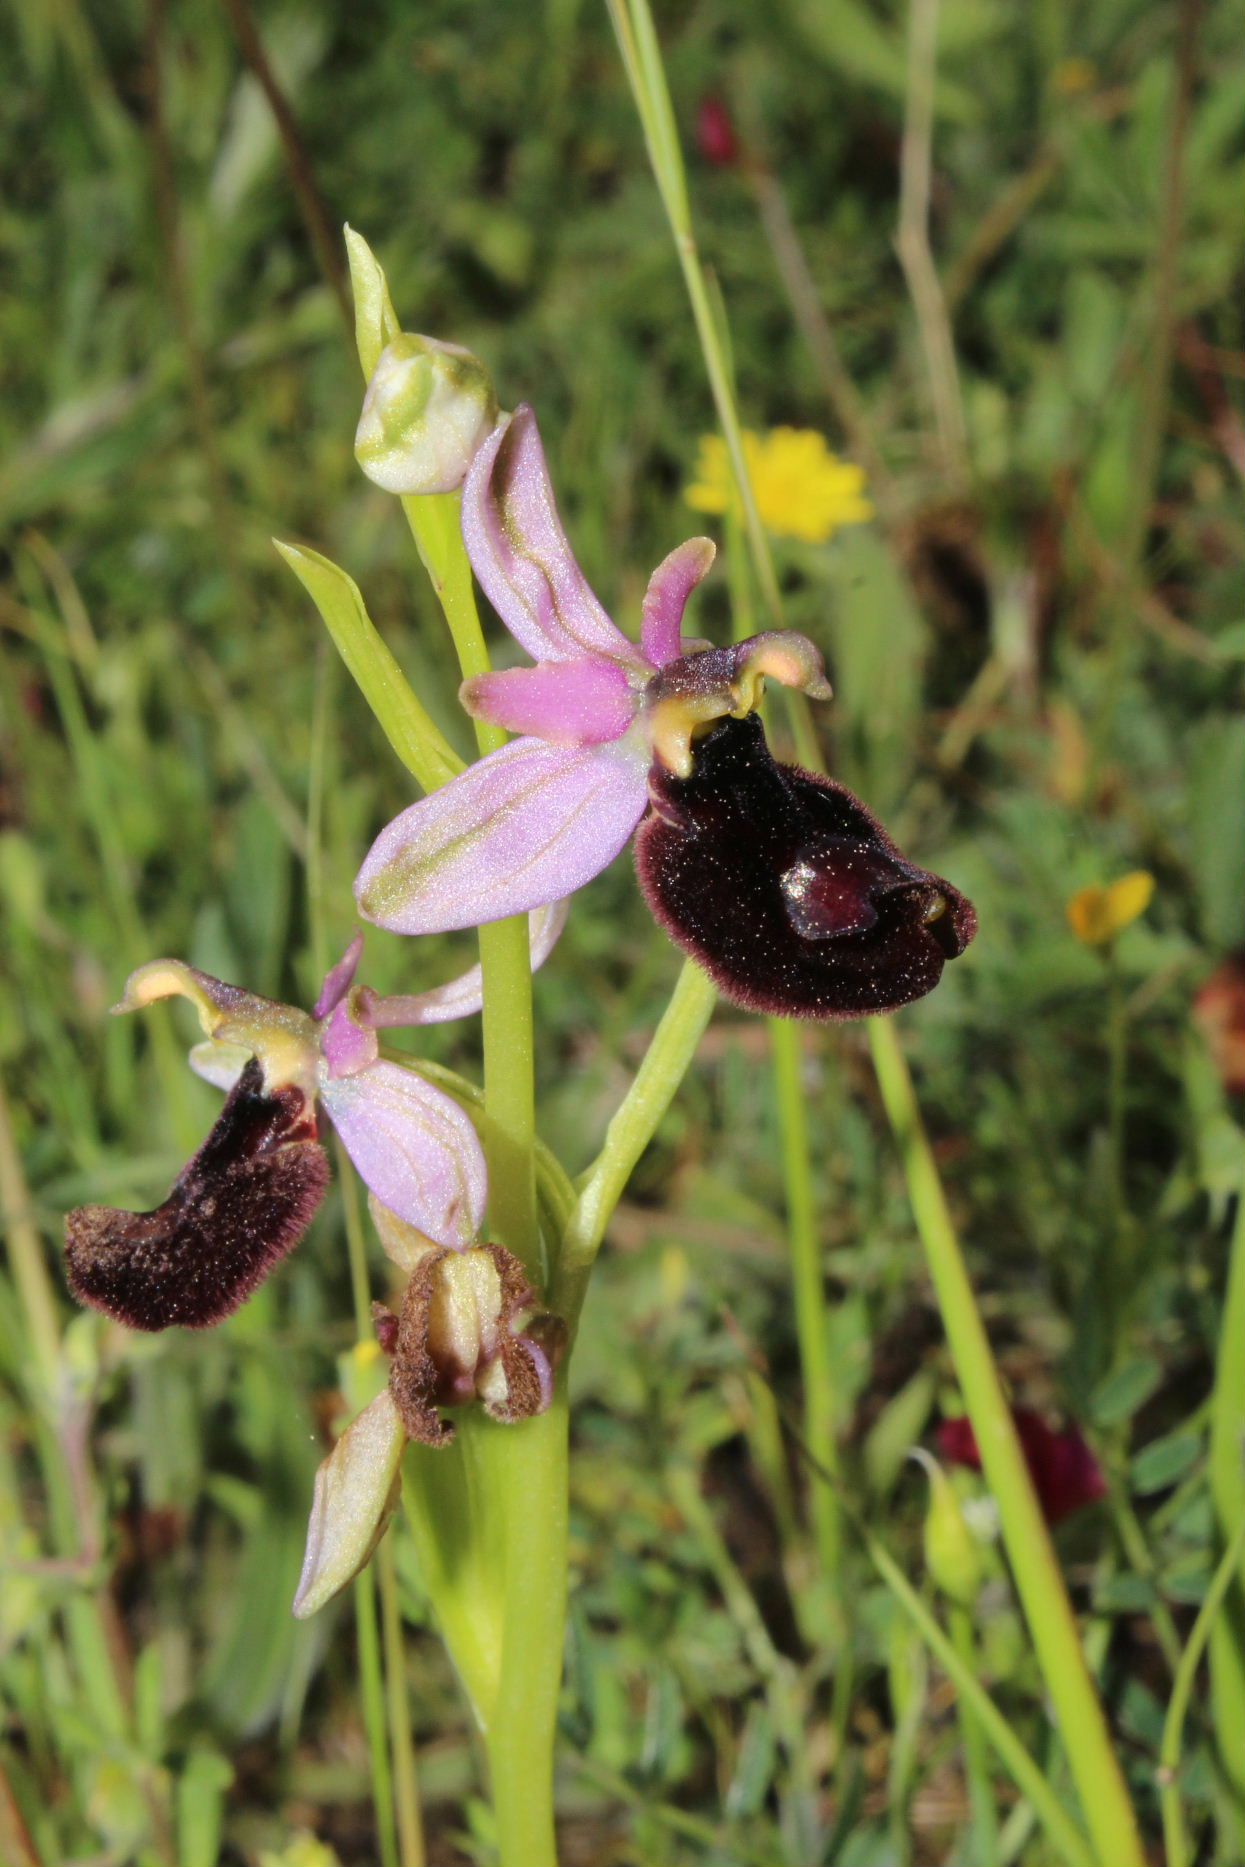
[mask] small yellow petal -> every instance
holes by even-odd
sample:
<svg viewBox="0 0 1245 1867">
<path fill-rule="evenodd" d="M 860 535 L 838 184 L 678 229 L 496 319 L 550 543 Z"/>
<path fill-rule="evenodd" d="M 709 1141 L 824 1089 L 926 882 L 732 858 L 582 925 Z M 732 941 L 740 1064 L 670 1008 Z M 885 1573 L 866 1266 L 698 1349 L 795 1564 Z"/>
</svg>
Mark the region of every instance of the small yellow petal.
<svg viewBox="0 0 1245 1867">
<path fill-rule="evenodd" d="M 1121 931 L 1144 912 L 1152 897 L 1155 885 L 1154 878 L 1148 871 L 1133 871 L 1106 887 L 1086 887 L 1076 892 L 1067 904 L 1067 919 L 1074 934 L 1084 944 L 1094 946 L 1107 944 Z"/>
</svg>

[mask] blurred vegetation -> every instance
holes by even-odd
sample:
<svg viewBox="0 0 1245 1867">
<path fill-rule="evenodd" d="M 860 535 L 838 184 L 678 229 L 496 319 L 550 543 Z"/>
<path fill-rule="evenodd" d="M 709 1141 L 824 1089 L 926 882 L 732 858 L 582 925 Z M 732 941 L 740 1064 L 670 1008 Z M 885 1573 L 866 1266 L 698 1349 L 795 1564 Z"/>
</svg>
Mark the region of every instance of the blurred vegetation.
<svg viewBox="0 0 1245 1867">
<path fill-rule="evenodd" d="M 837 689 L 822 743 L 911 854 L 975 898 L 981 935 L 902 1027 L 1000 1360 L 1019 1402 L 1082 1425 L 1111 1489 L 1058 1537 L 1148 1832 L 1169 1669 L 1216 1559 L 1207 1445 L 1226 1240 L 1242 1177 L 1242 474 L 1239 200 L 1245 153 L 1238 20 L 1224 4 L 944 2 L 940 26 L 930 233 L 956 345 L 950 370 L 912 306 L 894 244 L 907 84 L 904 10 L 878 0 L 708 0 L 659 12 L 703 248 L 726 302 L 746 423 L 818 428 L 868 468 L 879 519 L 820 545 L 777 544 L 789 619 L 825 649 Z M 382 256 L 403 322 L 478 350 L 508 403 L 535 402 L 569 530 L 593 587 L 631 630 L 650 567 L 701 522 L 680 501 L 712 409 L 675 261 L 603 11 L 575 6 L 263 4 L 253 21 L 296 132 L 291 155 L 246 55 L 243 0 L 21 1 L 2 20 L 0 302 L 1 1191 L 10 1232 L 36 1225 L 57 1290 L 60 1215 L 76 1201 L 157 1204 L 217 1102 L 182 1066 L 182 1016 L 105 1017 L 129 968 L 159 952 L 302 1003 L 352 930 L 350 880 L 368 840 L 410 791 L 269 537 L 302 538 L 349 568 L 422 698 L 466 752 L 450 657 L 397 509 L 353 465 L 359 382 L 341 311 L 338 226 L 348 216 Z M 952 1692 L 849 1542 L 850 1656 L 829 1676 L 835 1603 L 812 1563 L 801 1467 L 774 1410 L 799 1408 L 775 1118 L 763 1026 L 726 1009 L 615 1221 L 574 1364 L 573 1578 L 560 1795 L 565 1862 L 878 1866 L 961 1861 L 967 1793 Z M 222 1330 L 133 1340 L 64 1301 L 53 1405 L 14 1280 L 0 1278 L 0 1855 L 29 1864 L 312 1861 L 310 1830 L 348 1867 L 377 1859 L 349 1604 L 304 1628 L 288 1617 L 312 1484 L 352 1331 L 338 1192 L 291 1263 Z M 903 1455 L 958 1405 L 859 1029 L 807 1032 L 805 1070 L 850 1494 L 917 1580 L 927 1480 Z M 575 1172 L 590 1158 L 675 977 L 676 955 L 647 920 L 624 859 L 582 895 L 538 987 L 542 1131 Z M 490 1857 L 474 1747 L 400 1530 L 394 1533 L 432 1867 Z M 1001 1561 L 993 1555 L 976 1616 L 985 1680 L 1033 1749 L 1057 1757 Z M 1200 1692 L 1188 1720 L 1186 1786 L 1206 1861 L 1229 1867 L 1242 1833 Z M 1076 942 L 1066 899 L 1136 868 L 1155 875 L 1154 902 L 1105 955 Z M 369 931 L 365 974 L 380 990 L 413 989 L 456 969 L 466 937 L 414 944 Z M 449 1025 L 420 1038 L 425 1054 L 474 1074 L 477 1032 Z M 704 100 L 727 106 L 739 147 L 696 155 Z M 700 598 L 697 629 L 726 630 L 725 577 Z M 1009 1859 L 1053 1858 L 1017 1819 Z"/>
</svg>

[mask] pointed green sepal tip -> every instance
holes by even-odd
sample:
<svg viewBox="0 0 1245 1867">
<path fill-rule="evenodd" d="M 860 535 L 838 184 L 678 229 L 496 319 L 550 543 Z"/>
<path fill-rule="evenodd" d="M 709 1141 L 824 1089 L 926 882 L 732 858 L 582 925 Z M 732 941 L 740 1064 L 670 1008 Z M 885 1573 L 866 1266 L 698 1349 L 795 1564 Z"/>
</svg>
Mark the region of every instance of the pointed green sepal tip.
<svg viewBox="0 0 1245 1867">
<path fill-rule="evenodd" d="M 387 1526 L 397 1498 L 399 1469 L 408 1436 L 386 1387 L 346 1429 L 316 1474 L 303 1568 L 292 1608 L 295 1618 L 307 1619 L 329 1602 L 368 1562 Z"/>
</svg>

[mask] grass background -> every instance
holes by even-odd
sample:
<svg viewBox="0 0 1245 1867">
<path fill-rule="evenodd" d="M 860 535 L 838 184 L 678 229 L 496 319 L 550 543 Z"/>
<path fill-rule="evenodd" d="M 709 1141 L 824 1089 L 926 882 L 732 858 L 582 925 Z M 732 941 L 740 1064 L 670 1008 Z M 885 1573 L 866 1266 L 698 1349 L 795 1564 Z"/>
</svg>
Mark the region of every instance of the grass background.
<svg viewBox="0 0 1245 1867">
<path fill-rule="evenodd" d="M 826 651 L 839 698 L 818 722 L 826 755 L 916 857 L 974 896 L 982 934 L 902 1028 L 1000 1360 L 1019 1401 L 1082 1424 L 1110 1476 L 1111 1499 L 1067 1522 L 1059 1541 L 1149 1833 L 1171 1634 L 1186 1632 L 1215 1556 L 1205 1447 L 1230 1211 L 1241 1184 L 1239 1109 L 1194 998 L 1242 942 L 1240 253 L 1241 61 L 1226 6 L 945 2 L 940 27 L 931 235 L 954 330 L 957 373 L 933 373 L 894 247 L 905 102 L 904 13 L 883 4 L 708 0 L 658 17 L 705 251 L 727 304 L 746 423 L 818 427 L 848 449 L 818 349 L 826 320 L 859 400 L 881 517 L 822 546 L 776 545 L 789 618 Z M 216 1098 L 182 1066 L 183 1018 L 106 1019 L 127 970 L 158 952 L 304 1004 L 316 990 L 310 887 L 336 952 L 352 931 L 350 880 L 368 840 L 410 791 L 269 537 L 304 540 L 348 567 L 425 703 L 465 753 L 450 656 L 395 504 L 360 477 L 350 452 L 360 387 L 339 304 L 341 251 L 308 233 L 309 193 L 376 246 L 404 324 L 475 348 L 509 404 L 535 402 L 575 551 L 607 606 L 633 631 L 648 570 L 700 521 L 679 498 L 713 413 L 681 283 L 604 13 L 585 7 L 263 5 L 252 20 L 298 127 L 292 164 L 237 37 L 251 16 L 196 0 L 101 6 L 20 4 L 3 20 L 0 395 L 0 859 L 4 1202 L 9 1225 L 37 1225 L 56 1284 L 60 1214 L 82 1200 L 154 1205 L 211 1118 Z M 770 1394 L 799 1407 L 778 1141 L 763 1026 L 726 1009 L 632 1186 L 599 1267 L 574 1368 L 573 1571 L 560 1794 L 566 1864 L 821 1861 L 864 1867 L 964 1859 L 964 1768 L 950 1691 L 849 1544 L 853 1666 L 829 1677 L 830 1604 L 811 1558 L 799 1461 L 777 1443 Z M 349 1609 L 297 1628 L 288 1615 L 311 1489 L 352 1327 L 337 1194 L 290 1265 L 219 1332 L 131 1340 L 62 1304 L 60 1429 L 48 1434 L 14 1283 L 0 1280 L 0 1802 L 43 1862 L 259 1863 L 311 1830 L 349 1867 L 376 1859 Z M 918 1580 L 926 1480 L 902 1458 L 957 1403 L 860 1030 L 810 1030 L 804 1060 L 845 1462 L 853 1498 Z M 676 956 L 646 918 L 625 858 L 581 896 L 537 991 L 542 1132 L 575 1172 L 590 1158 L 675 978 Z M 490 1856 L 473 1742 L 397 1531 L 412 1710 L 434 1867 Z M 1032 1747 L 1049 1745 L 1034 1667 L 997 1560 L 977 1613 L 986 1680 Z M 1067 930 L 1067 896 L 1140 866 L 1156 875 L 1155 901 L 1106 963 Z M 1205 1860 L 1228 1864 L 1241 1844 L 1200 1703 L 1193 1707 L 1186 1779 Z M 366 975 L 380 989 L 412 989 L 456 969 L 466 938 L 411 943 L 370 931 Z M 727 101 L 747 158 L 723 167 L 696 155 L 697 107 Z M 444 1026 L 421 1046 L 474 1074 L 475 1028 Z M 722 575 L 699 598 L 696 628 L 725 639 Z M 1123 1042 L 1122 1123 L 1110 1118 L 1111 1019 Z M 963 411 L 963 462 L 934 419 L 946 397 Z M 788 226 L 804 253 L 805 297 L 793 308 Z"/>
</svg>

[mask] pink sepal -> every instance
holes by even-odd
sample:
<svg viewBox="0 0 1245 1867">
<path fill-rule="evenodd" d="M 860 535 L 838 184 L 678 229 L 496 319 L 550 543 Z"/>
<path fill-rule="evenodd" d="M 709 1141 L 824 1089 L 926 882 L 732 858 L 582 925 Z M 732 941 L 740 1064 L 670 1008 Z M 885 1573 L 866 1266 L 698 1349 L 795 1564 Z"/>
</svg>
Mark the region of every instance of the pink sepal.
<svg viewBox="0 0 1245 1867">
<path fill-rule="evenodd" d="M 640 691 L 629 683 L 625 671 L 616 663 L 588 657 L 572 661 L 543 661 L 530 668 L 518 668 L 474 676 L 461 684 L 460 699 L 467 712 L 518 734 L 529 734 L 560 746 L 580 746 L 608 742 L 623 735 L 639 707 Z"/>
<path fill-rule="evenodd" d="M 403 812 L 378 836 L 355 881 L 355 898 L 364 917 L 393 931 L 411 934 L 473 926 L 529 910 L 572 893 L 605 868 L 622 847 L 644 811 L 647 795 L 648 747 L 629 738 L 604 746 L 568 749 L 527 737 L 510 742 Z"/>
</svg>

